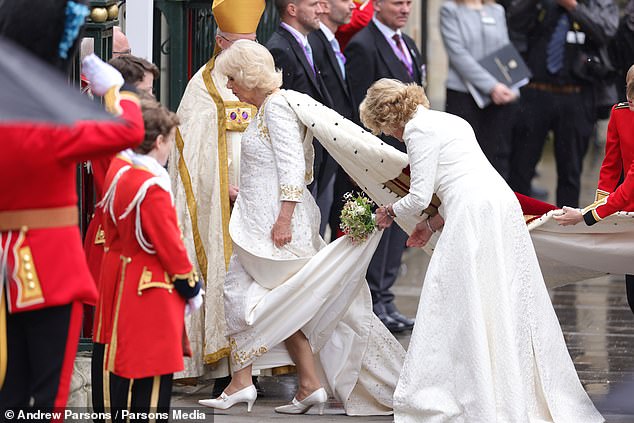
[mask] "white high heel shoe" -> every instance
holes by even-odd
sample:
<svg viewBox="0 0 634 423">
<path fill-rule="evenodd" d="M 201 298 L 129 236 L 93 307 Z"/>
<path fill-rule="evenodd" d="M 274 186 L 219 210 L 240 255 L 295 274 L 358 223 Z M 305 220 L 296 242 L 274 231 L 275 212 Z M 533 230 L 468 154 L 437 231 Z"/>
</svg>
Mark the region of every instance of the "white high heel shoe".
<svg viewBox="0 0 634 423">
<path fill-rule="evenodd" d="M 224 410 L 229 408 L 236 404 L 243 403 L 247 403 L 247 412 L 251 412 L 252 407 L 257 397 L 257 390 L 253 384 L 230 395 L 226 395 L 224 391 L 217 399 L 210 399 L 198 400 L 199 404 L 212 408 Z"/>
<path fill-rule="evenodd" d="M 287 405 L 276 407 L 275 410 L 277 413 L 288 414 L 304 414 L 312 407 L 316 405 L 318 408 L 319 415 L 323 415 L 324 408 L 327 402 L 328 396 L 324 388 L 322 387 L 312 393 L 301 401 L 299 401 L 294 397 L 291 403 Z"/>
</svg>

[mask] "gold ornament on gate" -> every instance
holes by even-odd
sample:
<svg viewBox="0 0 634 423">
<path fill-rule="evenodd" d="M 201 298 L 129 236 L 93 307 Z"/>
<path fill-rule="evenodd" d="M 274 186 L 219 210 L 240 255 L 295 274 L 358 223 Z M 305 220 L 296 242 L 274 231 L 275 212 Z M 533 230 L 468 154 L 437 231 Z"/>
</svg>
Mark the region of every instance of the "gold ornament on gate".
<svg viewBox="0 0 634 423">
<path fill-rule="evenodd" d="M 106 8 L 100 7 L 96 7 L 91 10 L 90 17 L 90 19 L 94 22 L 99 22 L 97 23 L 105 22 L 108 18 L 108 12 Z"/>
</svg>

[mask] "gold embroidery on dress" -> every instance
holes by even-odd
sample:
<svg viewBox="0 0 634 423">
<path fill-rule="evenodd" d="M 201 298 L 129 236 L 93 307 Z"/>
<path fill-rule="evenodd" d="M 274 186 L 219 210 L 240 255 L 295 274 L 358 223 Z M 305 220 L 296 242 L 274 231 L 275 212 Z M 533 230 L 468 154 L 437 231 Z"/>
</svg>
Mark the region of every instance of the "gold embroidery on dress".
<svg viewBox="0 0 634 423">
<path fill-rule="evenodd" d="M 234 362 L 241 365 L 245 363 L 255 357 L 259 357 L 268 352 L 268 348 L 264 345 L 257 348 L 253 348 L 250 352 L 238 350 L 237 344 L 234 338 L 229 338 L 231 350 L 231 357 Z"/>
<path fill-rule="evenodd" d="M 291 185 L 285 184 L 280 184 L 280 197 L 281 201 L 297 201 L 301 200 L 303 192 L 303 188 L 298 186 Z"/>
<path fill-rule="evenodd" d="M 169 281 L 170 279 L 166 272 L 163 273 L 164 281 L 152 281 L 153 276 L 151 271 L 144 266 L 139 282 L 137 290 L 138 295 L 142 295 L 142 291 L 146 289 L 153 288 L 160 288 L 167 289 L 171 293 L 175 286 Z"/>
</svg>

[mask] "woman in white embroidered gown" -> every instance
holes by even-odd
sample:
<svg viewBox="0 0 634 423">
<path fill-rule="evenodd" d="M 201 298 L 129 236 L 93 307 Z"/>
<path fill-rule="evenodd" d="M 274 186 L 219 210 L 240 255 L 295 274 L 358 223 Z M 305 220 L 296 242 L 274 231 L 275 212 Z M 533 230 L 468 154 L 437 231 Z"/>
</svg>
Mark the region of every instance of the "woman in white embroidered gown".
<svg viewBox="0 0 634 423">
<path fill-rule="evenodd" d="M 442 203 L 439 216 L 419 222 L 408 241 L 409 246 L 423 246 L 437 229 L 443 228 L 425 278 L 416 320 L 404 366 L 394 397 L 395 422 L 531 423 L 536 422 L 577 423 L 605 421 L 593 405 L 580 383 L 547 292 L 518 201 L 507 185 L 485 158 L 468 123 L 457 116 L 430 110 L 424 90 L 420 87 L 385 79 L 372 85 L 361 107 L 361 119 L 369 129 L 395 136 L 406 144 L 411 168 L 410 193 L 398 201 L 377 209 L 378 227 L 390 226 L 393 218 L 418 215 L 429 205 L 433 193 L 437 194 Z"/>
<path fill-rule="evenodd" d="M 281 73 L 275 70 L 273 58 L 266 48 L 252 41 L 239 40 L 217 58 L 216 68 L 228 77 L 228 86 L 241 101 L 256 105 L 259 111 L 242 136 L 240 191 L 232 212 L 230 228 L 234 249 L 225 283 L 225 308 L 231 351 L 232 381 L 219 398 L 199 401 L 203 405 L 223 409 L 245 401 L 249 412 L 257 394 L 251 382 L 251 367 L 266 361 L 266 367 L 295 363 L 298 371 L 299 388 L 291 404 L 275 408 L 279 413 L 300 414 L 315 406 L 322 413 L 328 395 L 322 384 L 343 403 L 346 413 L 352 415 L 392 414 L 392 399 L 405 351 L 372 312 L 370 295 L 364 278 L 367 266 L 380 237 L 378 231 L 361 245 L 354 245 L 346 240 L 325 245 L 319 234 L 320 212 L 306 185 L 312 178 L 312 138 L 304 141 L 306 130 L 290 107 L 283 91 L 279 89 L 282 81 Z"/>
</svg>

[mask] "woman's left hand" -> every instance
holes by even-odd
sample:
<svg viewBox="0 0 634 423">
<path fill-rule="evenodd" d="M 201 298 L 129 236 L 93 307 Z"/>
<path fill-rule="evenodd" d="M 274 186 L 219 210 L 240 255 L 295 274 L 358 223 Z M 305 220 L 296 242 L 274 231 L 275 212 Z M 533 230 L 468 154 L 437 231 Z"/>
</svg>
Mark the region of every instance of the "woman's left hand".
<svg viewBox="0 0 634 423">
<path fill-rule="evenodd" d="M 565 206 L 563 208 L 563 213 L 558 215 L 553 215 L 553 217 L 557 222 L 558 224 L 563 226 L 574 225 L 580 223 L 583 219 L 583 215 L 580 209 L 573 208 Z"/>
<path fill-rule="evenodd" d="M 380 229 L 385 229 L 392 225 L 393 220 L 388 214 L 386 208 L 388 206 L 383 206 L 378 208 L 377 208 L 375 212 L 376 223 L 377 225 Z"/>
</svg>

